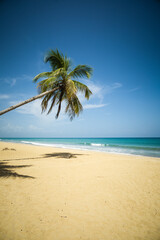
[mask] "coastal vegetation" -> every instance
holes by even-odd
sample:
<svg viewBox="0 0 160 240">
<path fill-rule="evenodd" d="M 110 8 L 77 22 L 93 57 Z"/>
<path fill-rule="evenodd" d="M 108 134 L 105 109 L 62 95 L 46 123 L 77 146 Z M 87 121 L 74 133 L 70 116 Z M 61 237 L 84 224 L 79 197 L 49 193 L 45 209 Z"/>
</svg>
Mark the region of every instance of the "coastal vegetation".
<svg viewBox="0 0 160 240">
<path fill-rule="evenodd" d="M 50 50 L 46 55 L 44 60 L 46 63 L 49 62 L 51 67 L 51 72 L 45 72 L 41 73 L 34 77 L 33 81 L 37 83 L 39 94 L 27 100 L 10 107 L 4 110 L 0 111 L 0 115 L 4 114 L 23 105 L 33 101 L 40 98 L 43 98 L 42 103 L 41 101 L 42 112 L 45 112 L 50 104 L 50 106 L 47 113 L 49 114 L 52 110 L 52 108 L 56 105 L 58 106 L 56 116 L 57 119 L 61 110 L 63 100 L 66 104 L 65 111 L 69 116 L 71 120 L 76 116 L 78 116 L 81 111 L 82 113 L 83 107 L 77 95 L 79 92 L 83 93 L 86 99 L 88 99 L 92 93 L 90 89 L 86 85 L 79 81 L 78 82 L 79 78 L 85 78 L 89 79 L 91 77 L 93 70 L 90 66 L 86 65 L 78 65 L 73 68 L 71 60 L 67 56 L 62 54 L 58 49 L 54 50 Z M 41 78 L 42 80 L 38 82 Z"/>
</svg>

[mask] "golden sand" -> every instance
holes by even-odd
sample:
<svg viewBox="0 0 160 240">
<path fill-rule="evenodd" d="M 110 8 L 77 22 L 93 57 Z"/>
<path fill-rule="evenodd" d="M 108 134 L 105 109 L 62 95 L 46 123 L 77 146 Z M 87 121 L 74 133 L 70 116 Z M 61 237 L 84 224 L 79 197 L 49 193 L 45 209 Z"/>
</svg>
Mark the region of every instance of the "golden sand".
<svg viewBox="0 0 160 240">
<path fill-rule="evenodd" d="M 96 152 L 53 148 L 1 142 L 0 145 L 0 240 L 109 240 L 160 240 L 160 159 L 147 157 L 120 155 Z"/>
</svg>

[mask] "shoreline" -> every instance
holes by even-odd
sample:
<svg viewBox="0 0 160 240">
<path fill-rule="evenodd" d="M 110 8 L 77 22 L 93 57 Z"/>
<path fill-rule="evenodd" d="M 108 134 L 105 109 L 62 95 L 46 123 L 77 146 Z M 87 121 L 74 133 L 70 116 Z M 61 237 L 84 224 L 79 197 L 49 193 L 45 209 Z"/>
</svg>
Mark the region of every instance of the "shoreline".
<svg viewBox="0 0 160 240">
<path fill-rule="evenodd" d="M 88 239 L 95 240 L 100 239 L 104 240 L 109 239 L 123 240 L 126 239 L 133 240 L 137 239 L 146 240 L 158 240 L 160 236 L 159 221 L 160 223 L 160 162 L 158 158 L 116 154 L 88 151 L 47 147 L 28 145 L 30 144 L 12 143 L 4 142 L 0 141 L 0 230 L 0 239 L 27 240 L 77 240 L 79 239 L 84 240 Z"/>
<path fill-rule="evenodd" d="M 14 142 L 10 141 L 6 141 L 0 140 L 0 143 L 8 143 L 19 144 L 32 146 L 52 148 L 53 149 L 57 148 L 58 149 L 74 150 L 81 151 L 86 151 L 98 153 L 113 154 L 117 155 L 134 156 L 141 157 L 152 158 L 157 160 L 159 159 L 160 161 L 160 157 L 154 156 L 141 155 L 137 154 L 125 153 L 104 151 L 100 150 L 92 149 L 82 149 L 77 147 L 77 149 L 75 146 L 75 148 L 64 146 L 63 147 L 46 144 L 44 144 L 38 143 L 40 144 L 34 143 L 36 144 L 32 143 L 18 142 L 19 143 L 12 141 Z"/>
</svg>

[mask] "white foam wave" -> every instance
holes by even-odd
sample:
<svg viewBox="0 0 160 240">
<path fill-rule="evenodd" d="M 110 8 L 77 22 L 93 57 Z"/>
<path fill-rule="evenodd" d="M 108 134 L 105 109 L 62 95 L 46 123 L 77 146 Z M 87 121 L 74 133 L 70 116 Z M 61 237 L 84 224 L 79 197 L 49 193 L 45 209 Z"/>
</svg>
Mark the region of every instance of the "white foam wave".
<svg viewBox="0 0 160 240">
<path fill-rule="evenodd" d="M 88 144 L 84 145 L 74 144 L 76 145 L 61 143 L 44 143 L 29 141 L 21 141 L 21 143 L 34 145 L 39 146 L 49 147 L 58 148 L 69 149 L 86 150 L 96 151 L 101 152 L 105 152 L 117 154 L 134 155 L 138 155 L 147 156 L 146 152 L 144 151 L 136 151 L 132 149 L 126 149 L 118 147 L 109 147 L 110 146 L 108 144 L 92 143 L 90 145 Z M 107 146 L 109 146 L 108 147 L 104 147 Z M 157 157 L 159 157 L 158 155 Z"/>
<path fill-rule="evenodd" d="M 38 142 L 26 141 L 20 141 L 25 144 L 29 144 L 39 146 L 54 147 L 67 149 L 69 148 L 73 149 L 86 150 L 92 150 L 92 146 L 93 148 L 93 150 L 98 150 L 99 147 L 104 147 L 105 145 L 106 144 L 92 143 L 91 142 L 90 146 L 86 146 L 86 145 L 82 147 L 81 145 L 64 144 L 59 143 L 59 144 L 42 143 Z"/>
<path fill-rule="evenodd" d="M 92 146 L 98 147 L 105 146 L 105 144 L 95 143 L 91 143 L 91 147 Z"/>
<path fill-rule="evenodd" d="M 36 142 L 22 141 L 21 140 L 22 143 L 35 145 L 40 146 L 56 146 L 53 144 L 48 144 Z"/>
</svg>

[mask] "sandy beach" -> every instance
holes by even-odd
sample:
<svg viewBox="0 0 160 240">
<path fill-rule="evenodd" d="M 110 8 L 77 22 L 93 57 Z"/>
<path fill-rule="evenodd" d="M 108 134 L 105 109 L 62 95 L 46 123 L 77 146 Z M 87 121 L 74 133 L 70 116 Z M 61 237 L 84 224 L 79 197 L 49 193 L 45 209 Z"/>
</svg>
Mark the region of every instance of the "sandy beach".
<svg viewBox="0 0 160 240">
<path fill-rule="evenodd" d="M 160 240 L 160 158 L 155 158 L 135 156 L 112 154 L 88 151 L 43 147 L 12 143 L 0 142 L 0 240 L 79 240 L 141 240 Z"/>
</svg>

